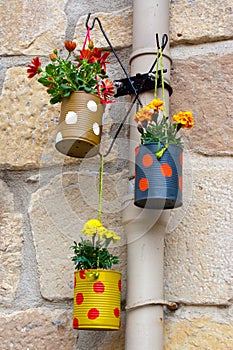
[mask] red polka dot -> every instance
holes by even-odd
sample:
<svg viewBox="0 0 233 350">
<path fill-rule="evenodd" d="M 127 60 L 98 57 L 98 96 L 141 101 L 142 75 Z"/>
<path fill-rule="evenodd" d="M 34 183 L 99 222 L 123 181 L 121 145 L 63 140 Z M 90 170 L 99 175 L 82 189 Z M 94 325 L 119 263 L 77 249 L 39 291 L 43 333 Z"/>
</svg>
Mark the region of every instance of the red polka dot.
<svg viewBox="0 0 233 350">
<path fill-rule="evenodd" d="M 144 167 L 151 167 L 151 166 L 153 163 L 153 157 L 151 155 L 147 154 L 145 154 L 142 159 L 142 163 Z"/>
<path fill-rule="evenodd" d="M 182 176 L 179 176 L 179 188 L 182 193 Z"/>
<path fill-rule="evenodd" d="M 84 299 L 84 297 L 82 293 L 77 293 L 76 297 L 76 301 L 77 305 L 79 305 L 83 303 Z"/>
<path fill-rule="evenodd" d="M 169 164 L 165 163 L 166 164 L 162 164 L 160 168 L 160 170 L 163 176 L 167 177 L 171 177 L 172 175 L 172 169 Z"/>
<path fill-rule="evenodd" d="M 115 308 L 114 310 L 114 314 L 116 318 L 119 318 L 120 314 L 120 312 L 119 308 Z"/>
<path fill-rule="evenodd" d="M 94 282 L 93 289 L 95 293 L 103 293 L 105 289 L 105 287 L 103 283 L 101 282 L 96 282 L 95 284 Z"/>
<path fill-rule="evenodd" d="M 76 276 L 74 276 L 74 288 L 76 288 Z"/>
<path fill-rule="evenodd" d="M 118 283 L 118 290 L 121 291 L 121 280 L 119 280 Z"/>
<path fill-rule="evenodd" d="M 183 163 L 183 155 L 184 154 L 180 153 L 180 163 L 181 167 Z"/>
<path fill-rule="evenodd" d="M 80 269 L 79 274 L 80 279 L 85 279 L 86 278 L 85 274 L 85 270 L 81 270 Z"/>
<path fill-rule="evenodd" d="M 79 323 L 77 318 L 74 318 L 73 321 L 73 328 L 77 329 L 78 327 L 79 329 Z"/>
<path fill-rule="evenodd" d="M 99 318 L 99 310 L 95 308 L 93 308 L 89 310 L 88 313 L 88 319 L 93 320 L 97 318 L 98 316 Z"/>
<path fill-rule="evenodd" d="M 148 179 L 144 178 L 141 178 L 139 182 L 139 188 L 141 191 L 145 191 L 147 190 L 149 186 Z"/>
<path fill-rule="evenodd" d="M 139 152 L 140 148 L 140 146 L 138 146 L 137 148 L 136 146 L 135 152 L 135 156 L 137 156 Z"/>
</svg>

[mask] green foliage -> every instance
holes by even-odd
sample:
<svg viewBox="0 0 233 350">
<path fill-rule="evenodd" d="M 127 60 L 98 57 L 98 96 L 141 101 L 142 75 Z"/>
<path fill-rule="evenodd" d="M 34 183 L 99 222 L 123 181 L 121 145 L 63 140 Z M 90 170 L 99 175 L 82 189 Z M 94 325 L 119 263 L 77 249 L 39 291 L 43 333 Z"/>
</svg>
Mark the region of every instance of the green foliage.
<svg viewBox="0 0 233 350">
<path fill-rule="evenodd" d="M 148 123 L 146 128 L 138 128 L 138 129 L 141 134 L 141 143 L 143 144 L 147 144 L 153 142 L 159 142 L 159 144 L 165 144 L 163 145 L 172 144 L 182 146 L 181 137 L 177 137 L 177 133 L 180 128 L 180 125 L 176 124 L 169 123 L 168 118 L 166 120 L 165 118 L 160 121 L 158 119 L 158 114 L 154 114 L 153 117 L 153 121 L 149 123 Z"/>
<path fill-rule="evenodd" d="M 106 246 L 101 246 L 100 241 L 97 241 L 95 245 L 89 240 L 85 240 L 81 237 L 81 242 L 78 243 L 74 241 L 74 245 L 70 247 L 74 250 L 74 255 L 71 260 L 74 262 L 76 270 L 91 269 L 101 268 L 102 269 L 111 269 L 113 264 L 118 264 L 119 261 L 117 256 L 112 255 L 108 250 Z"/>
</svg>

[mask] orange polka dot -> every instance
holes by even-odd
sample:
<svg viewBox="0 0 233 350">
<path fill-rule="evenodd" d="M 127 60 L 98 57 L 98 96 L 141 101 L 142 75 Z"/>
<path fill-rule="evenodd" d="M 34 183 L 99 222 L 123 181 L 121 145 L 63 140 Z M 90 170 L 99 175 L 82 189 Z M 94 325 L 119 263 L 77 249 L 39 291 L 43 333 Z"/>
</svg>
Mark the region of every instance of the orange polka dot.
<svg viewBox="0 0 233 350">
<path fill-rule="evenodd" d="M 93 308 L 89 310 L 88 313 L 88 318 L 92 320 L 97 319 L 95 318 L 99 317 L 99 310 L 95 308 Z"/>
<path fill-rule="evenodd" d="M 138 146 L 137 148 L 136 146 L 135 152 L 135 156 L 137 156 L 139 152 L 140 148 L 140 146 Z"/>
<path fill-rule="evenodd" d="M 118 283 L 118 290 L 121 291 L 121 280 L 119 280 Z"/>
<path fill-rule="evenodd" d="M 165 163 L 166 164 L 162 164 L 160 168 L 160 170 L 163 176 L 167 177 L 171 177 L 172 175 L 172 169 L 169 164 Z"/>
<path fill-rule="evenodd" d="M 78 327 L 79 329 L 79 323 L 77 318 L 74 318 L 73 321 L 73 328 L 77 329 Z"/>
<path fill-rule="evenodd" d="M 144 167 L 150 167 L 153 163 L 153 157 L 150 155 L 149 154 L 145 154 L 142 159 L 142 163 Z"/>
<path fill-rule="evenodd" d="M 85 274 L 85 270 L 81 270 L 80 269 L 79 274 L 80 279 L 85 279 L 86 278 Z"/>
<path fill-rule="evenodd" d="M 119 308 L 115 308 L 114 310 L 114 314 L 116 318 L 119 318 L 120 314 L 120 312 Z"/>
<path fill-rule="evenodd" d="M 149 185 L 148 180 L 145 178 L 141 178 L 139 182 L 139 189 L 142 191 L 146 191 L 148 189 Z"/>
<path fill-rule="evenodd" d="M 76 301 L 77 305 L 81 305 L 83 303 L 84 299 L 84 297 L 82 293 L 78 293 L 76 296 Z"/>
<path fill-rule="evenodd" d="M 181 167 L 183 163 L 183 155 L 184 154 L 180 153 L 180 163 Z"/>
<path fill-rule="evenodd" d="M 179 176 L 179 188 L 182 193 L 182 176 Z"/>
<path fill-rule="evenodd" d="M 95 284 L 94 282 L 93 289 L 95 293 L 103 293 L 105 288 L 103 283 L 101 282 L 96 282 Z"/>
</svg>

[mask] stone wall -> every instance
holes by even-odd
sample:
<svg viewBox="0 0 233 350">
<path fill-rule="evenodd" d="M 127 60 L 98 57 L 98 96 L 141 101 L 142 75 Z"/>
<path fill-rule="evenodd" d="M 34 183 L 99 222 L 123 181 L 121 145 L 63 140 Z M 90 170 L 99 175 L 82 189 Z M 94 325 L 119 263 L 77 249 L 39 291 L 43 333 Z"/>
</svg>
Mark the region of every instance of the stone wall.
<svg viewBox="0 0 233 350">
<path fill-rule="evenodd" d="M 121 242 L 114 250 L 120 255 L 119 270 L 123 273 L 122 310 L 122 324 L 120 332 L 103 332 L 73 331 L 72 326 L 72 295 L 73 267 L 70 258 L 72 254 L 69 248 L 86 219 L 95 215 L 98 201 L 97 178 L 99 163 L 98 157 L 82 161 L 68 158 L 57 152 L 54 147 L 55 131 L 59 115 L 59 105 L 51 106 L 45 89 L 34 79 L 27 79 L 26 68 L 32 57 L 39 55 L 44 63 L 48 62 L 48 56 L 54 48 L 62 49 L 64 40 L 73 38 L 80 44 L 84 38 L 86 14 L 90 12 L 101 19 L 102 24 L 125 66 L 129 69 L 129 58 L 132 41 L 132 0 L 105 1 L 57 0 L 45 1 L 24 0 L 16 1 L 11 0 L 0 3 L 2 23 L 0 42 L 1 67 L 0 72 L 0 128 L 1 132 L 0 173 L 0 189 L 1 195 L 0 218 L 0 349 L 5 350 L 35 350 L 73 349 L 124 350 L 126 279 L 126 252 L 125 235 L 121 222 L 121 212 L 123 197 L 127 187 L 127 143 L 128 127 L 124 128 L 106 161 L 104 177 L 104 222 L 111 225 L 122 237 Z M 166 299 L 178 302 L 178 310 L 165 312 L 165 350 L 197 349 L 206 350 L 231 350 L 233 346 L 233 246 L 232 225 L 233 149 L 231 139 L 232 132 L 233 88 L 232 82 L 233 66 L 233 6 L 230 0 L 213 1 L 209 0 L 172 0 L 170 6 L 170 34 L 173 65 L 171 80 L 173 91 L 171 98 L 171 113 L 186 109 L 192 109 L 197 123 L 186 139 L 185 170 L 187 174 L 184 192 L 185 198 L 184 206 L 172 213 L 167 228 L 165 250 L 164 290 Z M 107 149 L 128 103 L 127 98 L 121 98 L 116 104 L 107 107 L 104 120 L 103 150 Z M 123 76 L 116 59 L 111 55 L 110 76 L 115 79 Z M 103 47 L 107 46 L 99 30 L 95 28 L 92 33 L 95 43 Z"/>
</svg>

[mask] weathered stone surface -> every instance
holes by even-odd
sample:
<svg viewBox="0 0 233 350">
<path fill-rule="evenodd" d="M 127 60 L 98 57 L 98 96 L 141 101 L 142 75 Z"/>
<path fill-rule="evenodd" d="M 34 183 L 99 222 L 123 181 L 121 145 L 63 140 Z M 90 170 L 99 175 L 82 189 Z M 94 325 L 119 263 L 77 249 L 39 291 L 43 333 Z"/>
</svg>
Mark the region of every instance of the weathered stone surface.
<svg viewBox="0 0 233 350">
<path fill-rule="evenodd" d="M 181 43 L 197 43 L 214 41 L 232 38 L 233 34 L 232 22 L 233 20 L 233 8 L 231 0 L 221 0 L 217 2 L 213 2 L 212 0 L 198 1 L 192 0 L 188 1 L 184 0 L 171 0 L 170 11 L 170 30 L 171 42 L 173 45 Z"/>
<path fill-rule="evenodd" d="M 1 147 L 6 151 L 0 153 L 0 165 L 10 169 L 31 169 L 54 165 L 55 164 L 62 167 L 65 164 L 78 163 L 78 159 L 67 157 L 57 151 L 54 146 L 57 132 L 56 131 L 60 114 L 60 104 L 52 105 L 49 102 L 49 96 L 46 91 L 45 87 L 38 82 L 36 77 L 28 80 L 25 68 L 16 67 L 8 69 L 0 100 L 1 107 L 0 114 Z M 103 117 L 104 129 L 104 134 L 102 138 L 102 145 L 104 145 L 103 152 L 108 149 L 112 140 L 108 133 L 111 132 L 111 125 L 116 116 L 122 115 L 121 112 L 125 114 L 125 104 L 119 102 L 111 106 L 107 106 Z M 117 159 L 117 147 L 113 147 L 110 157 Z M 127 135 L 124 140 L 127 141 Z"/>
<path fill-rule="evenodd" d="M 233 9 L 231 0 L 222 0 L 215 4 L 210 0 L 204 2 L 198 1 L 172 0 L 170 7 L 170 41 L 171 45 L 176 45 L 182 43 L 201 43 L 229 39 L 233 37 L 232 21 L 233 15 Z M 95 16 L 101 20 L 102 25 L 114 47 L 117 48 L 127 47 L 132 45 L 132 35 L 133 11 L 132 7 L 128 7 L 121 10 L 109 13 L 101 12 L 92 14 L 90 18 L 90 24 Z M 96 25 L 91 34 L 96 46 L 108 48 L 106 41 L 97 25 Z M 86 22 L 86 15 L 80 18 L 76 26 L 75 37 L 81 48 L 80 37 Z M 189 19 L 184 22 L 184 17 Z"/>
<path fill-rule="evenodd" d="M 59 48 L 63 46 L 66 27 L 66 17 L 64 11 L 65 0 L 49 0 L 51 1 L 41 0 L 40 2 L 32 0 L 21 0 L 19 1 L 10 0 L 1 2 L 0 7 L 1 5 L 2 30 L 0 38 L 0 55 L 16 55 L 20 54 L 39 55 L 50 54 L 54 48 Z"/>
<path fill-rule="evenodd" d="M 174 114 L 181 110 L 192 110 L 195 120 L 195 126 L 189 131 L 184 131 L 184 134 L 190 138 L 189 147 L 198 152 L 208 155 L 233 154 L 232 135 L 233 125 L 232 121 L 233 102 L 232 98 L 233 90 L 232 80 L 233 68 L 233 61 L 232 48 L 231 53 L 215 52 L 211 52 L 211 47 L 198 56 L 202 48 L 198 48 L 192 57 L 187 55 L 188 48 L 184 51 L 183 58 L 181 52 L 174 58 L 173 65 L 174 69 L 172 75 L 171 84 L 173 88 L 173 93 L 171 97 L 171 114 Z M 224 49 L 224 45 L 220 45 L 219 50 Z M 215 48 L 217 51 L 218 47 L 216 44 Z M 232 47 L 232 43 L 228 45 Z"/>
<path fill-rule="evenodd" d="M 193 190 L 191 194 L 191 202 L 181 208 L 172 212 L 173 219 L 170 223 L 170 233 L 166 235 L 165 281 L 166 299 L 173 300 L 187 304 L 221 304 L 228 305 L 233 295 L 233 269 L 232 262 L 233 258 L 232 211 L 233 165 L 231 158 L 207 158 L 198 156 L 196 157 L 192 156 L 192 175 L 187 182 L 193 183 Z M 172 230 L 178 222 L 180 222 L 176 229 Z"/>
<path fill-rule="evenodd" d="M 90 24 L 94 18 L 94 17 L 98 17 L 113 47 L 116 49 L 127 47 L 132 45 L 132 7 L 127 7 L 118 11 L 114 11 L 110 13 L 105 12 L 101 12 L 95 13 L 90 16 Z M 101 31 L 97 23 L 91 32 L 91 39 L 93 40 L 96 47 L 109 48 L 109 46 Z M 75 31 L 74 39 L 78 44 L 79 49 L 81 49 L 83 44 L 84 38 L 80 40 L 80 32 L 83 36 L 83 29 L 85 26 L 87 15 L 81 16 L 77 24 Z"/>
<path fill-rule="evenodd" d="M 89 331 L 80 331 L 79 334 L 77 344 L 77 350 L 94 350 L 92 349 L 101 350 L 124 350 L 125 348 L 125 312 L 121 312 L 121 323 L 120 330 L 116 332 L 111 332 L 113 331 L 108 332 L 104 331 L 105 332 L 95 331 L 97 332 Z"/>
<path fill-rule="evenodd" d="M 182 309 L 176 312 L 175 316 L 170 316 L 166 319 L 165 326 L 165 335 L 164 350 L 194 350 L 198 349 L 205 350 L 211 350 L 215 349 L 220 350 L 231 350 L 233 347 L 233 332 L 232 334 L 233 325 L 232 310 L 230 316 L 230 310 L 224 310 L 212 308 L 203 308 L 201 309 L 189 307 L 184 310 Z"/>
<path fill-rule="evenodd" d="M 0 113 L 1 147 L 4 151 L 0 153 L 0 164 L 11 169 L 21 169 L 36 168 L 46 163 L 63 162 L 64 157 L 60 156 L 59 152 L 55 150 L 55 148 L 53 144 L 56 136 L 55 131 L 59 116 L 60 106 L 58 105 L 53 106 L 49 104 L 49 96 L 43 86 L 37 82 L 36 78 L 30 79 L 27 78 L 26 69 L 16 67 L 8 70 L 0 99 L 1 108 Z"/>
<path fill-rule="evenodd" d="M 92 218 L 97 218 L 98 194 L 98 185 L 96 181 L 96 176 L 89 172 L 76 174 L 74 173 L 65 173 L 62 175 L 57 175 L 47 186 L 43 187 L 33 194 L 29 210 L 30 218 L 36 250 L 36 254 L 39 270 L 41 294 L 45 298 L 51 300 L 57 300 L 73 297 L 73 264 L 70 258 L 73 253 L 70 248 L 74 240 L 78 241 L 81 234 L 80 231 L 86 221 Z M 121 220 L 121 211 L 120 213 L 122 193 L 117 193 L 117 187 L 121 181 L 120 191 L 124 191 L 121 176 L 123 174 L 109 175 L 104 176 L 103 205 L 103 220 L 104 225 L 117 231 L 122 237 L 116 252 L 120 255 L 121 262 L 117 268 L 124 273 L 125 279 L 125 242 L 123 232 L 120 226 Z"/>
<path fill-rule="evenodd" d="M 0 180 L 0 250 L 0 305 L 8 306 L 12 303 L 16 295 L 20 275 L 21 263 L 21 253 L 23 241 L 22 232 L 23 223 L 21 214 L 14 211 L 14 201 L 13 194 L 9 190 L 6 184 Z"/>
<path fill-rule="evenodd" d="M 61 309 L 57 309 L 50 310 L 46 308 L 39 308 L 37 309 L 30 309 L 22 311 L 18 311 L 7 314 L 1 313 L 0 318 L 0 340 L 2 349 L 27 350 L 37 349 L 44 350 L 49 350 L 60 349 L 73 350 L 76 340 L 76 335 L 72 328 L 72 312 Z"/>
</svg>

